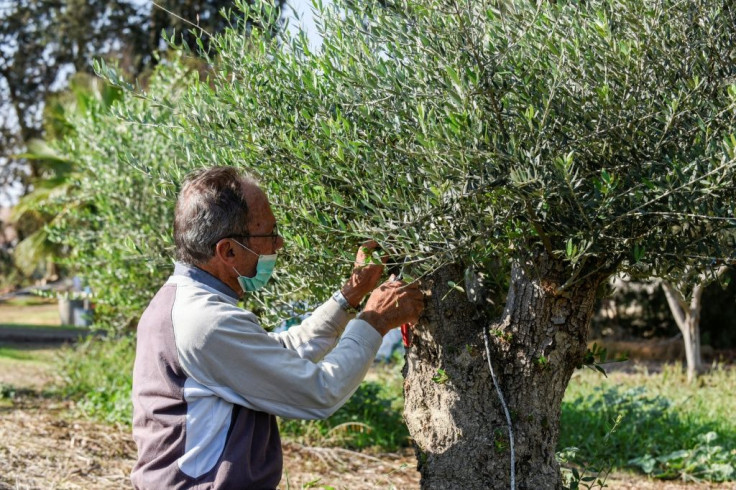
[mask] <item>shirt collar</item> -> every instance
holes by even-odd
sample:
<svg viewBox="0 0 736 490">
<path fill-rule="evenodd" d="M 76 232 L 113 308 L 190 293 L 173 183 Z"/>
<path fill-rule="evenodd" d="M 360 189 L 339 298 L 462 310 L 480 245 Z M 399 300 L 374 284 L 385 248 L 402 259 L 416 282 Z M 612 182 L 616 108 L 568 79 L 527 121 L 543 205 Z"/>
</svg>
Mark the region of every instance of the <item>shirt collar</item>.
<svg viewBox="0 0 736 490">
<path fill-rule="evenodd" d="M 219 279 L 207 272 L 192 265 L 176 261 L 173 275 L 179 275 L 187 277 L 197 282 L 199 282 L 211 288 L 236 300 L 240 299 L 235 291 Z"/>
</svg>

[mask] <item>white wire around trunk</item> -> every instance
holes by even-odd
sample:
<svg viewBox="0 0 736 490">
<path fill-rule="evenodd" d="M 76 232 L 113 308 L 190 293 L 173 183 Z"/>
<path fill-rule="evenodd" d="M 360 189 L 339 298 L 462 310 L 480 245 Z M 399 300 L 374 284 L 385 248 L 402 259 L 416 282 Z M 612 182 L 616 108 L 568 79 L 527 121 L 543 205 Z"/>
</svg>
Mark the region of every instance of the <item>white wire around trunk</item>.
<svg viewBox="0 0 736 490">
<path fill-rule="evenodd" d="M 489 366 L 493 382 L 499 399 L 504 411 L 508 428 L 510 448 L 510 489 L 515 490 L 515 457 L 514 440 L 512 426 L 511 417 L 502 392 L 496 378 L 491 360 L 491 356 L 487 330 L 484 326 L 483 330 L 485 347 Z"/>
</svg>

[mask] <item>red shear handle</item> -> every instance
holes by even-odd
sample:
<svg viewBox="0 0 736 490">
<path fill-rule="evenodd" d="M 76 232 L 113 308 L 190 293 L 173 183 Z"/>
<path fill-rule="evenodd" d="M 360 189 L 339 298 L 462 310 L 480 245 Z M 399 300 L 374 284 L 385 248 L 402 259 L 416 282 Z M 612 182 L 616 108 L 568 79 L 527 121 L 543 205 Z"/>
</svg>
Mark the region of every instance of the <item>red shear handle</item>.
<svg viewBox="0 0 736 490">
<path fill-rule="evenodd" d="M 401 331 L 402 339 L 404 347 L 408 347 L 407 348 L 411 346 L 411 341 L 410 324 L 406 323 L 401 325 Z"/>
</svg>

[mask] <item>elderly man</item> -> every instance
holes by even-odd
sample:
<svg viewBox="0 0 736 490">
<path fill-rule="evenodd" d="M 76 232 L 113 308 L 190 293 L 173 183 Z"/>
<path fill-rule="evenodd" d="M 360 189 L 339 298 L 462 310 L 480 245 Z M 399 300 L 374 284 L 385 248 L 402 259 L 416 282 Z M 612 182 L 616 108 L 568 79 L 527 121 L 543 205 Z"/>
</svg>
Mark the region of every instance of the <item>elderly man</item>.
<svg viewBox="0 0 736 490">
<path fill-rule="evenodd" d="M 327 417 L 343 405 L 364 378 L 384 335 L 397 325 L 416 322 L 424 306 L 419 288 L 390 280 L 374 290 L 384 266 L 366 264 L 363 249 L 359 250 L 353 272 L 346 284 L 299 326 L 278 334 L 265 332 L 254 314 L 236 305 L 242 296 L 265 285 L 275 265 L 278 250 L 284 245 L 267 197 L 254 180 L 229 167 L 216 167 L 189 175 L 176 204 L 174 230 L 177 260 L 173 274 L 152 300 L 139 322 L 133 382 L 133 434 L 138 447 L 138 460 L 131 475 L 135 488 L 159 489 L 168 488 L 276 488 L 282 473 L 282 450 L 275 416 L 310 419 Z M 355 319 L 354 309 L 371 293 L 360 315 Z"/>
</svg>

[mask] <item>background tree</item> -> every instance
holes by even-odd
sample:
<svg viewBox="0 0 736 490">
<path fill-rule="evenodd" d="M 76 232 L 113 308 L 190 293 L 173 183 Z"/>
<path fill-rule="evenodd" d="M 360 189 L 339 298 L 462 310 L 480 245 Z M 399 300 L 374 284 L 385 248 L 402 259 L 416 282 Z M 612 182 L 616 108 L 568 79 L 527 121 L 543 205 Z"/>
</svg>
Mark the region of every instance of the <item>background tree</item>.
<svg viewBox="0 0 736 490">
<path fill-rule="evenodd" d="M 212 76 L 205 83 L 197 77 L 161 77 L 151 89 L 141 93 L 103 65 L 99 70 L 129 93 L 114 114 L 121 119 L 79 120 L 77 137 L 65 144 L 90 174 L 83 187 L 128 196 L 130 185 L 141 185 L 133 211 L 117 205 L 121 214 L 109 226 L 103 219 L 92 237 L 77 229 L 78 241 L 125 235 L 106 227 L 139 219 L 130 250 L 145 242 L 149 251 L 128 258 L 154 256 L 170 241 L 166 220 L 183 173 L 212 163 L 240 165 L 261 175 L 287 240 L 282 273 L 270 291 L 254 298 L 269 306 L 285 294 L 326 296 L 350 267 L 346 252 L 365 236 L 375 237 L 428 291 L 427 310 L 406 358 L 406 420 L 415 443 L 424 488 L 507 488 L 514 477 L 519 488 L 561 488 L 560 473 L 554 454 L 558 436 L 561 399 L 574 368 L 596 360 L 586 349 L 587 330 L 599 286 L 615 272 L 677 280 L 712 257 L 726 258 L 734 252 L 723 231 L 734 226 L 736 168 L 735 16 L 730 2 L 617 0 L 613 2 L 464 2 L 427 0 L 398 3 L 392 10 L 371 2 L 323 11 L 323 49 L 312 53 L 306 37 L 271 39 L 241 22 L 213 40 Z M 504 305 L 490 305 L 489 277 L 509 276 Z M 265 27 L 276 21 L 275 8 L 241 9 L 262 18 Z M 122 182 L 104 167 L 113 160 L 132 179 Z M 113 141 L 116 134 L 126 143 L 98 148 L 96 141 Z"/>
<path fill-rule="evenodd" d="M 152 2 L 133 2 L 125 0 L 19 0 L 0 5 L 0 120 L 0 184 L 7 193 L 9 186 L 21 183 L 27 191 L 31 180 L 40 177 L 35 161 L 8 161 L 7 156 L 23 152 L 29 141 L 44 137 L 42 120 L 44 105 L 49 96 L 64 89 L 71 75 L 78 72 L 91 73 L 91 60 L 101 57 L 116 63 L 128 76 L 141 77 L 157 62 L 159 54 L 167 45 L 161 37 L 164 32 L 186 42 L 193 49 L 197 48 L 195 37 L 189 31 L 197 24 L 202 31 L 213 33 L 220 32 L 228 23 L 220 11 L 233 7 L 231 0 L 160 0 L 155 8 Z M 205 35 L 201 40 L 205 49 L 210 43 Z"/>
<path fill-rule="evenodd" d="M 0 59 L 0 108 L 4 114 L 0 147 L 3 157 L 22 152 L 27 143 L 43 136 L 43 110 L 47 96 L 64 88 L 66 80 L 74 72 L 89 71 L 92 57 L 122 52 L 127 49 L 134 53 L 133 47 L 139 47 L 143 31 L 142 15 L 128 2 L 113 2 L 105 0 L 86 0 L 62 2 L 51 0 L 23 0 L 6 4 L 0 13 L 0 43 L 4 55 Z M 20 180 L 27 170 L 23 165 L 12 167 L 6 159 L 3 166 L 4 185 Z M 39 177 L 35 164 L 28 166 L 31 178 Z"/>
<path fill-rule="evenodd" d="M 687 380 L 692 383 L 704 370 L 701 347 L 701 315 L 703 307 L 703 295 L 707 287 L 711 282 L 718 281 L 728 270 L 728 266 L 722 265 L 709 273 L 693 271 L 687 281 L 683 281 L 678 285 L 663 280 L 661 284 L 676 324 L 682 335 L 685 348 Z"/>
<path fill-rule="evenodd" d="M 34 162 L 37 175 L 31 182 L 33 190 L 22 196 L 12 210 L 12 221 L 19 233 L 20 242 L 13 249 L 14 263 L 29 277 L 39 270 L 47 280 L 57 280 L 59 276 L 59 263 L 69 251 L 68 245 L 50 238 L 50 231 L 71 213 L 78 215 L 87 204 L 77 193 L 76 181 L 79 176 L 74 161 L 61 155 L 44 140 L 35 139 L 28 142 L 28 152 L 13 157 Z M 73 136 L 74 126 L 68 123 L 73 113 L 88 115 L 94 106 L 99 110 L 108 110 L 121 96 L 121 91 L 85 73 L 77 73 L 70 79 L 69 90 L 48 98 L 44 112 L 44 130 L 47 138 L 51 140 Z"/>
</svg>

